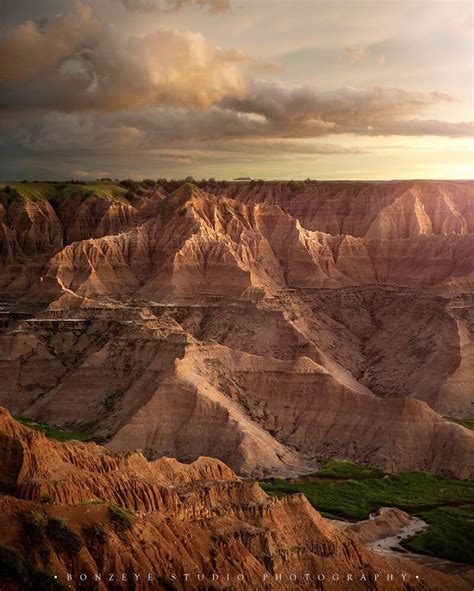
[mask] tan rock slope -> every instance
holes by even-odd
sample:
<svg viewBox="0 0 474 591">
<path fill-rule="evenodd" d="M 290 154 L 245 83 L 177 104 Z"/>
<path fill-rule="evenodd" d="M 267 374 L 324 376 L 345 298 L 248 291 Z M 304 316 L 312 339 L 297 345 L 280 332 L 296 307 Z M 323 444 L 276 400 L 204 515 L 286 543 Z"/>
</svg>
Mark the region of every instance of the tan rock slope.
<svg viewBox="0 0 474 591">
<path fill-rule="evenodd" d="M 34 565 L 39 588 L 61 589 L 53 586 L 67 581 L 68 572 L 73 575 L 68 588 L 110 589 L 110 573 L 115 576 L 113 588 L 140 590 L 149 588 L 148 572 L 154 577 L 154 589 L 222 589 L 222 582 L 212 582 L 212 574 L 228 575 L 231 589 L 304 589 L 308 587 L 307 574 L 311 585 L 326 590 L 338 590 L 349 575 L 352 589 L 370 589 L 417 590 L 469 590 L 469 585 L 456 575 L 444 575 L 406 560 L 384 558 L 367 550 L 361 543 L 320 516 L 301 494 L 280 500 L 270 499 L 256 484 L 243 483 L 219 460 L 201 458 L 188 466 L 166 458 L 150 463 L 140 454 L 114 456 L 95 444 L 57 443 L 16 423 L 6 411 L 0 410 L 0 448 L 2 456 L 0 507 L 0 551 L 2 558 L 21 555 L 31 573 Z M 1 583 L 9 589 L 18 590 L 22 585 L 5 579 Z M 79 584 L 79 574 L 88 577 L 88 583 Z M 122 509 L 120 520 L 111 505 Z M 102 582 L 91 582 L 97 573 L 102 577 Z"/>
<path fill-rule="evenodd" d="M 474 213 L 472 209 L 472 183 L 455 181 L 392 181 L 388 182 L 354 182 L 264 183 L 236 184 L 228 188 L 220 188 L 217 193 L 248 203 L 266 203 L 279 206 L 297 219 L 308 230 L 319 231 L 334 235 L 342 234 L 368 238 L 397 239 L 425 235 L 454 233 L 467 234 L 474 232 Z"/>
<path fill-rule="evenodd" d="M 463 478 L 474 475 L 474 434 L 443 417 L 472 420 L 474 403 L 474 282 L 473 183 L 449 181 L 253 183 L 170 184 L 116 197 L 81 193 L 79 188 L 49 202 L 24 199 L 3 204 L 0 283 L 5 321 L 0 336 L 0 403 L 14 412 L 39 420 L 90 431 L 106 438 L 112 451 L 141 449 L 149 459 L 169 454 L 187 462 L 205 454 L 220 458 L 242 475 L 302 473 L 331 458 L 345 458 L 377 465 L 387 470 L 426 469 Z"/>
</svg>

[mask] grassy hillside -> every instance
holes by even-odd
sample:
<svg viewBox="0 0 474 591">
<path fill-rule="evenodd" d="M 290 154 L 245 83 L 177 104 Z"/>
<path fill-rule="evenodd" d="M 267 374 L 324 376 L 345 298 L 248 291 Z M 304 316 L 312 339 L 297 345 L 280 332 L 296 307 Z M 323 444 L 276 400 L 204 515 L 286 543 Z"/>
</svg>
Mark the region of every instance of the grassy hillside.
<svg viewBox="0 0 474 591">
<path fill-rule="evenodd" d="M 461 481 L 423 472 L 406 472 L 385 476 L 380 471 L 355 465 L 347 462 L 338 463 L 332 462 L 318 472 L 302 478 L 297 482 L 277 479 L 261 483 L 262 488 L 270 495 L 279 497 L 299 492 L 304 493 L 313 506 L 325 516 L 359 520 L 368 518 L 370 513 L 383 506 L 397 507 L 423 519 L 429 524 L 429 528 L 406 541 L 403 545 L 414 551 L 474 565 L 474 481 Z"/>
<path fill-rule="evenodd" d="M 43 199 L 50 199 L 54 197 L 57 192 L 57 186 L 53 184 L 43 183 L 10 183 L 6 184 L 2 183 L 0 186 L 0 190 L 4 190 L 8 186 L 19 195 L 25 199 L 29 199 L 35 201 Z"/>
<path fill-rule="evenodd" d="M 7 186 L 22 198 L 37 201 L 44 199 L 49 201 L 53 201 L 73 195 L 81 194 L 84 197 L 95 195 L 107 199 L 115 199 L 119 197 L 124 197 L 127 193 L 127 189 L 119 184 L 111 183 L 73 184 L 63 183 L 0 183 L 0 191 L 4 191 Z"/>
<path fill-rule="evenodd" d="M 112 199 L 125 196 L 127 192 L 127 189 L 117 184 L 88 184 L 86 185 L 68 185 L 60 190 L 57 194 L 57 198 L 66 197 L 79 193 L 87 196 L 96 195 L 108 199 Z"/>
</svg>

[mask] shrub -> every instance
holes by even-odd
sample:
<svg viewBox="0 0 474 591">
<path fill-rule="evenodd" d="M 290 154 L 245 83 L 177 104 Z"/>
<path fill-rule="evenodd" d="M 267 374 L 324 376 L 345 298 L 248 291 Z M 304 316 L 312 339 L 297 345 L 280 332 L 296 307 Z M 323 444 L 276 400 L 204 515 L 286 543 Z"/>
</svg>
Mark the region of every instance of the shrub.
<svg viewBox="0 0 474 591">
<path fill-rule="evenodd" d="M 11 581 L 15 583 L 24 591 L 36 591 L 41 589 L 41 591 L 66 591 L 67 587 L 54 579 L 51 575 L 27 563 L 23 556 L 17 551 L 4 546 L 0 546 L 0 581 Z"/>
<path fill-rule="evenodd" d="M 48 519 L 46 515 L 37 511 L 30 510 L 21 514 L 21 518 L 25 536 L 29 544 L 30 543 L 37 543 L 43 541 L 46 537 L 46 532 L 48 521 Z"/>
<path fill-rule="evenodd" d="M 139 183 L 131 179 L 123 179 L 125 180 L 121 180 L 119 184 L 123 187 L 136 194 L 137 193 L 141 190 L 141 187 Z"/>
<path fill-rule="evenodd" d="M 124 533 L 132 529 L 133 525 L 130 513 L 125 510 L 113 505 L 109 507 L 110 518 L 115 530 L 119 533 Z"/>
<path fill-rule="evenodd" d="M 87 538 L 90 542 L 95 543 L 104 544 L 107 538 L 105 530 L 101 524 L 90 524 L 85 526 L 83 530 Z"/>
<path fill-rule="evenodd" d="M 8 185 L 1 189 L 0 192 L 0 197 L 2 202 L 7 204 L 8 205 L 9 205 L 14 201 L 21 199 L 21 197 L 17 190 L 13 187 L 12 187 Z"/>
<path fill-rule="evenodd" d="M 0 545 L 0 580 L 12 580 L 18 582 L 23 581 L 27 575 L 27 570 L 24 564 L 24 561 L 18 552 L 9 548 Z"/>
<path fill-rule="evenodd" d="M 80 535 L 73 529 L 69 527 L 63 519 L 53 518 L 48 518 L 47 531 L 48 537 L 52 542 L 57 550 L 65 553 L 69 556 L 72 557 L 78 554 L 82 545 L 82 541 Z"/>
</svg>

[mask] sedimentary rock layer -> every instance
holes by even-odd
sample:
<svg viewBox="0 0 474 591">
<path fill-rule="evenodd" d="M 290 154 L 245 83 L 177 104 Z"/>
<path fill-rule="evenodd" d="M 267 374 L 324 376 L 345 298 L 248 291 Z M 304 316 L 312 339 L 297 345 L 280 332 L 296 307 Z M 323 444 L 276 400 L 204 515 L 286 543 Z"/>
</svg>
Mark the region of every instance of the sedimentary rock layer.
<svg viewBox="0 0 474 591">
<path fill-rule="evenodd" d="M 106 438 L 108 447 L 116 451 L 140 448 L 149 459 L 171 454 L 186 461 L 208 454 L 222 459 L 242 475 L 291 474 L 311 470 L 330 458 L 346 458 L 375 464 L 387 470 L 424 469 L 465 478 L 473 475 L 473 433 L 448 419 L 473 418 L 474 247 L 472 182 L 405 181 L 385 183 L 209 183 L 164 186 L 125 195 L 83 194 L 80 186 L 53 200 L 6 200 L 2 206 L 0 287 L 4 298 L 0 344 L 0 404 L 34 419 L 89 431 Z"/>
</svg>

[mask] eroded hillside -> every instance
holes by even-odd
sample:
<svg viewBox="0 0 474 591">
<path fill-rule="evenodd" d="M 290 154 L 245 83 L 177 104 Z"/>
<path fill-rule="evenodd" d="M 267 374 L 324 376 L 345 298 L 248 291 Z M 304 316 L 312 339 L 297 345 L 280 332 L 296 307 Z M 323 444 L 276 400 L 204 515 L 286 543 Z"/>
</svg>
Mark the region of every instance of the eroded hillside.
<svg viewBox="0 0 474 591">
<path fill-rule="evenodd" d="M 222 582 L 211 580 L 215 573 L 228 577 L 232 589 L 304 589 L 313 584 L 329 591 L 340 588 L 340 579 L 333 578 L 351 576 L 351 588 L 366 589 L 369 580 L 371 589 L 404 591 L 456 589 L 460 591 L 471 588 L 467 580 L 424 567 L 411 561 L 383 557 L 366 549 L 355 534 L 342 531 L 315 511 L 303 495 L 294 495 L 281 500 L 269 498 L 258 485 L 241 482 L 231 470 L 217 460 L 202 457 L 187 466 L 167 457 L 150 463 L 140 453 L 111 455 L 101 446 L 76 442 L 58 443 L 20 425 L 6 411 L 0 409 L 0 448 L 2 459 L 0 506 L 0 549 L 2 587 L 16 591 L 22 589 L 132 589 L 180 589 L 222 589 Z M 289 580 L 297 572 L 297 579 Z"/>
<path fill-rule="evenodd" d="M 149 459 L 168 454 L 187 461 L 207 454 L 221 459 L 242 475 L 294 474 L 307 471 L 334 457 L 374 463 L 386 470 L 423 469 L 464 478 L 473 475 L 474 433 L 446 418 L 473 418 L 473 280 L 474 274 L 473 184 L 468 182 L 408 181 L 385 183 L 208 183 L 143 187 L 138 191 L 71 186 L 36 195 L 5 196 L 2 201 L 1 268 L 4 319 L 0 343 L 0 403 L 15 413 L 46 422 L 87 430 L 104 437 L 112 451 L 142 449 Z"/>
</svg>

